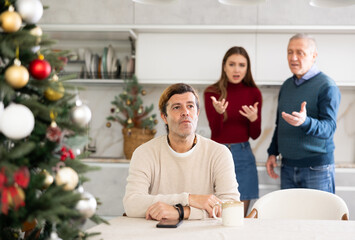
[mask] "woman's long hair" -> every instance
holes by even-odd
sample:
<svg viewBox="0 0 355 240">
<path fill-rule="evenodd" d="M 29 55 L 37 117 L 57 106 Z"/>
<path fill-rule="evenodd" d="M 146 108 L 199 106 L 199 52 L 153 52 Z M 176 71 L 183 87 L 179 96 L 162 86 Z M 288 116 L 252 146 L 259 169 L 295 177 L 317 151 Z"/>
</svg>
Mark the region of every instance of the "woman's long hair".
<svg viewBox="0 0 355 240">
<path fill-rule="evenodd" d="M 227 95 L 227 91 L 228 79 L 226 74 L 224 70 L 224 67 L 226 63 L 228 58 L 232 55 L 236 54 L 244 56 L 247 60 L 247 71 L 245 76 L 242 81 L 246 86 L 255 87 L 257 87 L 254 81 L 251 71 L 251 65 L 249 56 L 246 50 L 242 47 L 234 46 L 228 50 L 224 56 L 222 63 L 221 75 L 219 80 L 209 88 L 208 89 L 207 91 L 220 93 L 220 97 L 219 100 L 226 99 Z"/>
</svg>

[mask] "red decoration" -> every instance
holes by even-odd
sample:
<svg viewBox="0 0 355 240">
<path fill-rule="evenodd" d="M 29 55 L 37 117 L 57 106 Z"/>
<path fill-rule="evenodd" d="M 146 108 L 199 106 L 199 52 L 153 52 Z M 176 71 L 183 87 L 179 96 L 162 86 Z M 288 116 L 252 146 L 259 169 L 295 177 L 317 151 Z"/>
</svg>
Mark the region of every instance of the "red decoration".
<svg viewBox="0 0 355 240">
<path fill-rule="evenodd" d="M 29 171 L 27 167 L 21 167 L 21 168 L 17 170 L 14 174 L 14 180 L 19 186 L 23 188 L 27 188 L 27 187 L 29 183 L 30 175 Z"/>
<path fill-rule="evenodd" d="M 64 145 L 61 149 L 61 161 L 65 161 L 69 156 L 70 158 L 71 159 L 75 159 L 75 156 L 71 149 L 67 149 Z"/>
<path fill-rule="evenodd" d="M 3 187 L 7 182 L 7 178 L 5 174 L 5 171 L 4 166 L 1 170 L 0 175 L 0 191 L 1 191 Z"/>
<path fill-rule="evenodd" d="M 50 75 L 51 71 L 51 67 L 49 63 L 46 60 L 42 59 L 36 59 L 32 61 L 29 66 L 29 71 L 32 76 L 36 79 L 41 80 L 45 79 Z"/>
<path fill-rule="evenodd" d="M 21 187 L 26 188 L 28 185 L 30 179 L 30 175 L 29 171 L 27 167 L 22 167 L 17 170 L 13 175 L 14 183 L 8 187 L 7 182 L 7 177 L 5 173 L 5 169 L 3 166 L 0 173 L 0 182 L 1 204 L 1 212 L 7 216 L 9 207 L 14 207 L 15 210 L 18 210 L 19 207 L 25 206 L 24 197 L 24 193 Z"/>
<path fill-rule="evenodd" d="M 68 58 L 67 57 L 63 57 L 61 56 L 57 58 L 62 62 L 61 67 L 60 65 L 58 70 L 57 68 L 56 71 L 60 71 L 63 70 L 64 64 L 65 66 L 68 62 Z"/>
<path fill-rule="evenodd" d="M 62 132 L 60 128 L 55 124 L 51 124 L 47 129 L 46 134 L 46 138 L 53 142 L 55 142 L 59 143 L 61 139 L 62 135 Z"/>
</svg>

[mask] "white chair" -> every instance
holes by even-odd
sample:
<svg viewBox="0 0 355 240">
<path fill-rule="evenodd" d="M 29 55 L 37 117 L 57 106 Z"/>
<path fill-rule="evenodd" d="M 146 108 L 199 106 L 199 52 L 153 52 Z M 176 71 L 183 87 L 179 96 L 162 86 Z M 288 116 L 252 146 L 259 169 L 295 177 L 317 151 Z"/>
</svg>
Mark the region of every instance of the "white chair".
<svg viewBox="0 0 355 240">
<path fill-rule="evenodd" d="M 328 192 L 313 189 L 295 188 L 294 189 L 278 190 L 267 194 L 258 199 L 254 204 L 250 213 L 246 218 L 275 219 L 303 219 L 326 220 L 349 220 L 349 211 L 347 206 L 343 199 L 336 195 Z"/>
</svg>

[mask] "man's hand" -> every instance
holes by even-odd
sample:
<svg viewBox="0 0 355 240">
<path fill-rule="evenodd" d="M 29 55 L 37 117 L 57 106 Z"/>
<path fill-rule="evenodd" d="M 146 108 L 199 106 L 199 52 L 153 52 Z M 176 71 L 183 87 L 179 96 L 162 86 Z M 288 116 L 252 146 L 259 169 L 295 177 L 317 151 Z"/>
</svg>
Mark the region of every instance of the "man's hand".
<svg viewBox="0 0 355 240">
<path fill-rule="evenodd" d="M 217 101 L 215 97 L 213 96 L 211 96 L 212 102 L 215 109 L 217 113 L 222 114 L 224 113 L 228 105 L 228 102 L 223 99 L 221 101 Z"/>
<path fill-rule="evenodd" d="M 253 122 L 257 120 L 258 116 L 258 110 L 257 105 L 258 107 L 259 102 L 257 102 L 253 104 L 255 105 L 253 106 L 248 106 L 244 105 L 242 106 L 242 110 L 239 110 L 239 113 L 245 117 L 249 119 L 250 122 Z"/>
<path fill-rule="evenodd" d="M 266 167 L 268 175 L 272 178 L 275 179 L 279 178 L 279 175 L 275 173 L 274 168 L 277 167 L 276 158 L 276 156 L 274 155 L 270 155 L 268 158 L 267 162 L 266 163 Z"/>
<path fill-rule="evenodd" d="M 288 123 L 293 126 L 297 126 L 296 127 L 301 125 L 305 122 L 307 115 L 306 106 L 306 102 L 302 102 L 300 112 L 292 112 L 292 115 L 288 114 L 284 112 L 282 112 L 282 118 Z"/>
<path fill-rule="evenodd" d="M 198 195 L 190 194 L 189 197 L 189 205 L 196 208 L 205 210 L 208 212 L 209 216 L 209 217 L 213 217 L 212 212 L 213 208 L 217 203 L 221 203 L 221 200 L 214 195 Z M 218 209 L 217 216 L 220 217 L 221 213 L 221 211 L 219 207 Z"/>
<path fill-rule="evenodd" d="M 159 220 L 166 219 L 179 219 L 179 214 L 175 207 L 162 202 L 156 202 L 147 209 L 146 214 L 146 219 L 148 220 L 152 220 L 150 219 L 161 221 Z"/>
</svg>

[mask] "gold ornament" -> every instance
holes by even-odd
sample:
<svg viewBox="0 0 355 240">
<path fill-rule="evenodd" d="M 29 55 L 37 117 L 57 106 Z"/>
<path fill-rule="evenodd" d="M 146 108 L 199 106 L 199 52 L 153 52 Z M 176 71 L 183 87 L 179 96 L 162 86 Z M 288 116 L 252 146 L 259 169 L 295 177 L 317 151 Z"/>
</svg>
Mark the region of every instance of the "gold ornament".
<svg viewBox="0 0 355 240">
<path fill-rule="evenodd" d="M 54 81 L 55 82 L 59 80 L 59 79 L 58 75 L 54 74 L 52 77 L 52 81 Z"/>
<path fill-rule="evenodd" d="M 15 12 L 13 7 L 12 4 L 9 8 L 9 10 L 4 12 L 0 15 L 0 19 L 1 27 L 3 28 L 4 32 L 9 32 L 9 33 L 18 31 L 20 28 L 22 23 L 22 19 L 20 15 L 16 12 Z"/>
<path fill-rule="evenodd" d="M 109 128 L 113 125 L 109 122 L 107 122 L 106 125 L 107 128 Z"/>
<path fill-rule="evenodd" d="M 29 74 L 28 69 L 21 65 L 21 62 L 17 59 L 15 59 L 14 64 L 5 71 L 5 78 L 8 84 L 14 88 L 17 89 L 24 87 L 28 82 L 29 80 Z"/>
<path fill-rule="evenodd" d="M 142 90 L 141 93 L 143 96 L 146 95 L 146 90 Z"/>
<path fill-rule="evenodd" d="M 158 124 L 158 120 L 156 118 L 154 121 L 154 124 Z"/>
<path fill-rule="evenodd" d="M 55 179 L 56 183 L 58 186 L 62 186 L 63 184 L 63 189 L 67 191 L 69 191 L 73 190 L 77 186 L 79 179 L 78 175 L 72 168 L 68 167 L 62 167 L 57 173 Z"/>
<path fill-rule="evenodd" d="M 43 174 L 45 178 L 44 179 L 43 184 L 43 188 L 46 189 L 53 183 L 54 179 L 52 175 L 48 173 L 48 171 L 44 169 L 45 170 L 42 170 L 41 174 Z"/>
<path fill-rule="evenodd" d="M 62 98 L 64 95 L 65 90 L 62 84 L 60 83 L 58 83 L 58 90 L 55 90 L 49 87 L 45 90 L 44 94 L 47 99 L 51 101 L 56 101 Z"/>
<path fill-rule="evenodd" d="M 127 104 L 129 106 L 131 103 L 130 99 L 129 101 L 128 99 L 126 102 L 126 106 Z"/>
<path fill-rule="evenodd" d="M 42 29 L 38 26 L 35 27 L 30 30 L 30 34 L 34 36 L 40 37 L 44 34 L 43 33 Z"/>
<path fill-rule="evenodd" d="M 43 33 L 42 29 L 38 26 L 35 27 L 30 30 L 30 34 L 37 37 L 36 45 L 37 43 L 37 45 L 41 42 L 41 38 L 43 34 Z"/>
<path fill-rule="evenodd" d="M 20 199 L 20 200 L 24 201 L 25 199 L 25 194 L 21 187 L 15 186 L 17 187 L 15 187 L 18 193 L 18 195 Z M 10 207 L 14 207 L 14 203 L 13 198 L 11 195 L 10 191 L 7 192 L 8 198 L 8 203 Z"/>
<path fill-rule="evenodd" d="M 128 124 L 131 124 L 132 123 L 132 119 L 130 117 L 127 121 Z"/>
</svg>

